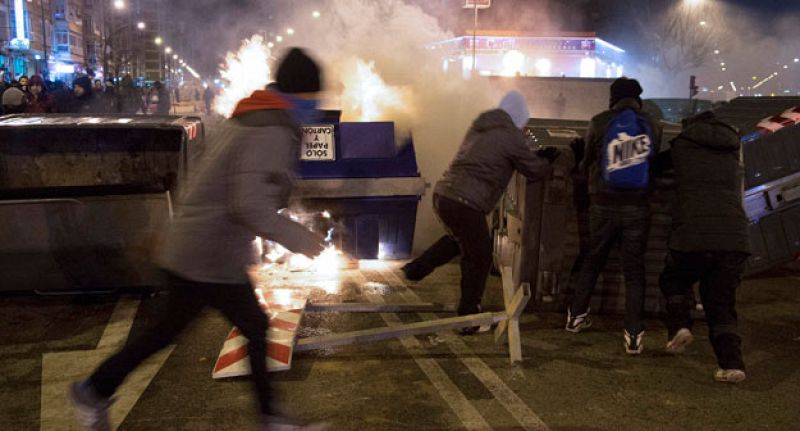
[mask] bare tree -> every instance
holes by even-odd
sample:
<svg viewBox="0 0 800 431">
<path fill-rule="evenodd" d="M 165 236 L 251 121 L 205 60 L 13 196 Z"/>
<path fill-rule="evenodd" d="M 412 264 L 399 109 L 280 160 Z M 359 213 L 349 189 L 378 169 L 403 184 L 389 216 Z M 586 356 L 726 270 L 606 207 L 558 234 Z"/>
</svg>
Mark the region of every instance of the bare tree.
<svg viewBox="0 0 800 431">
<path fill-rule="evenodd" d="M 642 39 L 642 45 L 649 54 L 649 58 L 653 65 L 666 72 L 674 73 L 687 69 L 701 67 L 713 59 L 714 51 L 720 48 L 722 43 L 723 25 L 719 10 L 715 10 L 715 6 L 706 2 L 697 3 L 684 1 L 638 0 L 627 0 L 631 13 L 631 19 Z"/>
</svg>

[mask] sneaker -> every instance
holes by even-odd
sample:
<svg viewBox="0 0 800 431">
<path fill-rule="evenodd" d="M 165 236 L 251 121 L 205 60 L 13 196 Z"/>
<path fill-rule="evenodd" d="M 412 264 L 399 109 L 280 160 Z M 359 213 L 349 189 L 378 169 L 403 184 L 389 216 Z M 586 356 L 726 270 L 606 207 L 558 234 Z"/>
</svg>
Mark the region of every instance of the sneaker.
<svg viewBox="0 0 800 431">
<path fill-rule="evenodd" d="M 736 384 L 745 380 L 746 378 L 746 374 L 744 370 L 736 369 L 717 369 L 714 375 L 714 379 L 719 382 L 730 383 Z"/>
<path fill-rule="evenodd" d="M 674 355 L 683 354 L 685 351 L 687 346 L 692 343 L 693 339 L 693 335 L 688 328 L 681 328 L 668 342 L 665 348 L 666 352 Z"/>
<path fill-rule="evenodd" d="M 400 268 L 400 269 L 403 274 L 404 278 L 408 281 L 412 282 L 416 282 L 420 281 L 425 278 L 425 276 L 418 274 L 413 271 L 413 268 L 410 263 Z"/>
<path fill-rule="evenodd" d="M 493 326 L 489 324 L 490 325 L 485 325 L 469 327 L 460 329 L 458 333 L 463 336 L 470 336 L 475 334 L 489 332 Z"/>
<path fill-rule="evenodd" d="M 568 309 L 567 324 L 566 322 L 565 330 L 569 332 L 578 333 L 585 329 L 591 327 L 591 321 L 588 317 L 589 311 L 585 313 L 575 316 L 572 315 L 571 310 Z"/>
<path fill-rule="evenodd" d="M 304 423 L 294 419 L 280 416 L 268 416 L 270 415 L 264 417 L 260 431 L 323 431 L 327 429 L 327 424 L 321 423 Z"/>
<path fill-rule="evenodd" d="M 634 335 L 630 334 L 626 329 L 624 332 L 624 343 L 625 349 L 627 354 L 632 355 L 637 355 L 642 353 L 643 349 L 643 344 L 642 342 L 644 331 L 640 331 L 640 332 Z"/>
<path fill-rule="evenodd" d="M 75 410 L 77 421 L 84 428 L 89 431 L 111 431 L 108 412 L 109 408 L 114 401 L 111 399 L 106 399 L 96 394 L 94 390 L 89 386 L 88 382 L 75 382 L 70 385 L 68 393 L 68 398 Z"/>
</svg>

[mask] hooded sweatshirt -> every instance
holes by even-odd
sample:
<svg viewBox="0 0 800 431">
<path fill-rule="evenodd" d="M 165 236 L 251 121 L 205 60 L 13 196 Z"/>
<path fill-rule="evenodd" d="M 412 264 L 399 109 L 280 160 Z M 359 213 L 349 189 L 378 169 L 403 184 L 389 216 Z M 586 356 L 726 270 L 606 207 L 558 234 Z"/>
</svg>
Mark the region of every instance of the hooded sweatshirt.
<svg viewBox="0 0 800 431">
<path fill-rule="evenodd" d="M 550 175 L 551 169 L 548 161 L 538 156 L 526 143 L 523 132 L 516 126 L 508 113 L 500 109 L 482 113 L 473 123 L 449 168 L 435 187 L 435 193 L 485 213 L 491 212 L 504 192 L 515 169 L 531 180 L 541 179 Z"/>
<path fill-rule="evenodd" d="M 741 161 L 741 143 L 738 131 L 717 119 L 710 111 L 684 121 L 684 131 L 672 141 L 669 153 L 675 173 L 677 194 L 673 212 L 673 229 L 670 240 L 670 248 L 677 251 L 688 252 L 713 251 L 749 252 L 747 229 L 748 223 L 743 207 L 743 169 Z"/>
<path fill-rule="evenodd" d="M 253 242 L 256 236 L 277 242 L 292 251 L 301 253 L 314 252 L 323 239 L 307 230 L 304 226 L 278 214 L 278 210 L 286 207 L 291 189 L 300 136 L 299 127 L 291 113 L 282 107 L 289 107 L 288 102 L 275 92 L 257 92 L 238 104 L 233 117 L 223 122 L 209 139 L 208 148 L 195 168 L 191 168 L 189 182 L 181 186 L 177 201 L 176 214 L 165 234 L 156 261 L 161 267 L 186 279 L 207 283 L 242 284 L 248 282 L 247 267 L 257 262 L 253 249 Z"/>
</svg>

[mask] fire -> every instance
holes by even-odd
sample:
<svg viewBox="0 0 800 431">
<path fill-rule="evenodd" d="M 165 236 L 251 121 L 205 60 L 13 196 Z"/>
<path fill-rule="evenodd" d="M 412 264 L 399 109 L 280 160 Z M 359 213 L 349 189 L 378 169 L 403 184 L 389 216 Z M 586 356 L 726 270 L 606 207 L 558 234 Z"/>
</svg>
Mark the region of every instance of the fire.
<svg viewBox="0 0 800 431">
<path fill-rule="evenodd" d="M 239 101 L 251 95 L 253 91 L 263 89 L 271 81 L 270 77 L 271 73 L 269 66 L 271 51 L 264 42 L 262 35 L 255 35 L 244 41 L 238 52 L 229 52 L 226 56 L 224 68 L 220 70 L 220 74 L 226 83 L 222 92 L 214 101 L 214 111 L 226 117 L 230 117 Z"/>
<path fill-rule="evenodd" d="M 334 246 L 329 244 L 320 255 L 312 259 L 300 254 L 295 254 L 290 257 L 288 263 L 290 270 L 297 271 L 311 271 L 326 275 L 336 275 L 347 263 L 343 253 Z"/>
<path fill-rule="evenodd" d="M 387 85 L 383 79 L 376 71 L 374 62 L 366 62 L 360 59 L 356 59 L 353 65 L 346 68 L 343 74 L 342 82 L 344 89 L 341 99 L 342 108 L 345 121 L 360 121 L 365 122 L 389 119 L 391 112 L 404 111 L 410 106 L 407 93 L 400 88 Z"/>
</svg>

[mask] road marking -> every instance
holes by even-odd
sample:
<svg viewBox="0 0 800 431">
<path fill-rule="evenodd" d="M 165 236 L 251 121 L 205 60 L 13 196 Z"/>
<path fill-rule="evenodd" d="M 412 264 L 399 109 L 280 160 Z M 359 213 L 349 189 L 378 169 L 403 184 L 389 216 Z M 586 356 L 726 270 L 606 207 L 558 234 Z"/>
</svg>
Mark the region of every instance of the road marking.
<svg viewBox="0 0 800 431">
<path fill-rule="evenodd" d="M 74 414 L 66 398 L 67 388 L 71 382 L 85 378 L 108 357 L 124 345 L 128 337 L 140 303 L 138 299 L 123 297 L 117 304 L 95 350 L 48 353 L 44 353 L 42 361 L 40 423 L 40 431 L 65 431 L 80 430 L 74 418 Z M 116 399 L 109 412 L 112 430 L 116 430 L 124 420 L 172 352 L 176 346 L 171 345 L 149 358 L 131 373 L 115 395 Z"/>
<path fill-rule="evenodd" d="M 435 359 L 420 357 L 426 349 L 414 336 L 399 338 L 400 342 L 409 352 L 417 364 L 467 430 L 485 431 L 493 429 L 474 406 L 451 380 Z M 381 317 L 388 326 L 396 326 L 404 324 L 395 313 L 380 313 Z M 353 271 L 350 278 L 359 285 L 367 284 L 368 280 L 361 271 Z M 371 303 L 386 303 L 381 295 L 365 292 L 364 294 Z"/>
<path fill-rule="evenodd" d="M 482 359 L 475 357 L 470 348 L 458 337 L 448 331 L 439 334 L 446 342 L 448 346 L 459 358 L 464 364 L 484 385 L 494 396 L 501 405 L 522 425 L 524 430 L 537 431 L 549 431 L 549 427 L 528 406 L 517 394 L 505 384 L 502 380 Z M 389 283 L 398 286 L 403 286 L 403 291 L 399 293 L 407 302 L 422 302 L 421 298 L 414 292 L 406 287 L 405 283 L 391 270 L 379 270 L 380 275 Z M 419 313 L 420 317 L 427 320 L 440 318 L 435 314 L 429 313 Z"/>
</svg>

